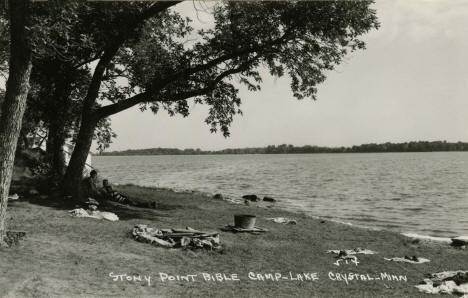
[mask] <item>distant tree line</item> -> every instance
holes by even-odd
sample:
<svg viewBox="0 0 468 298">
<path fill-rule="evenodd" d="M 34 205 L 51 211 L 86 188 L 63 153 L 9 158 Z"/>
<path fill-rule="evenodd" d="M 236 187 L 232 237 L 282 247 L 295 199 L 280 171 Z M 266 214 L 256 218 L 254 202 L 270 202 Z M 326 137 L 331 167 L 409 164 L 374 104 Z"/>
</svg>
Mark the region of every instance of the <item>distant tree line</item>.
<svg viewBox="0 0 468 298">
<path fill-rule="evenodd" d="M 305 146 L 296 146 L 285 144 L 276 146 L 272 145 L 265 147 L 241 148 L 219 150 L 217 151 L 208 151 L 197 149 L 158 148 L 153 148 L 106 152 L 101 153 L 101 155 L 115 156 L 134 155 L 192 155 L 215 154 L 288 154 L 311 153 L 367 153 L 390 152 L 423 152 L 446 151 L 468 151 L 468 143 L 462 142 L 451 143 L 444 141 L 418 141 L 416 142 L 394 143 L 384 143 L 378 144 L 372 143 L 349 147 L 324 147 L 307 145 Z"/>
</svg>

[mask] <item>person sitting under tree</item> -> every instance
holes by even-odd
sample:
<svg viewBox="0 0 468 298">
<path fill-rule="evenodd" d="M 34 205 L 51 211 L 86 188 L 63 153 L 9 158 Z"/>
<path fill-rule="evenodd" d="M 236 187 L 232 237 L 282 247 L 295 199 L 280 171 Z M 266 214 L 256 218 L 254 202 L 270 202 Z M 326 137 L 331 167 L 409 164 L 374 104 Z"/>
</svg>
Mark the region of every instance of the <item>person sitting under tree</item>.
<svg viewBox="0 0 468 298">
<path fill-rule="evenodd" d="M 99 199 L 100 195 L 99 191 L 97 187 L 98 180 L 97 179 L 97 173 L 94 169 L 90 172 L 90 176 L 83 179 L 81 187 L 81 200 L 86 203 L 84 204 L 93 205 L 98 205 L 97 200 Z"/>
<path fill-rule="evenodd" d="M 100 197 L 103 199 L 116 202 L 122 204 L 138 207 L 149 208 L 156 208 L 156 202 L 139 202 L 132 199 L 118 192 L 113 190 L 112 186 L 109 183 L 108 179 L 103 179 L 103 186 L 100 190 Z"/>
<path fill-rule="evenodd" d="M 113 190 L 107 179 L 103 179 L 103 187 L 99 190 L 97 186 L 98 180 L 98 176 L 96 171 L 92 170 L 89 177 L 86 177 L 82 182 L 82 191 L 81 195 L 83 199 L 83 201 L 89 209 L 97 209 L 97 206 L 101 203 L 105 203 L 105 201 L 112 201 L 128 205 L 137 207 L 150 208 L 156 208 L 156 202 L 139 202 L 132 199 L 118 192 Z"/>
</svg>

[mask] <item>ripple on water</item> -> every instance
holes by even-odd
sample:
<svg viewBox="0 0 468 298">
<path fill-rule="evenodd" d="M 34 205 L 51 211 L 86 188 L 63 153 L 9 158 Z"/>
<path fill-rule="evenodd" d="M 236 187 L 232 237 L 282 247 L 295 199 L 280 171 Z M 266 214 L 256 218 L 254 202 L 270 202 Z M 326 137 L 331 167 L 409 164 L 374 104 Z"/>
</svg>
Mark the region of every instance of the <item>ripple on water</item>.
<svg viewBox="0 0 468 298">
<path fill-rule="evenodd" d="M 268 194 L 281 200 L 276 204 L 281 208 L 323 216 L 323 218 L 348 220 L 357 223 L 367 223 L 400 232 L 411 230 L 415 232 L 438 236 L 468 234 L 466 214 L 468 210 L 468 166 L 468 152 L 439 152 L 437 153 L 338 154 L 252 155 L 178 156 L 149 156 L 93 157 L 93 163 L 100 171 L 100 175 L 107 177 L 114 183 L 153 186 L 199 190 L 212 193 L 222 193 L 234 198 L 240 198 L 248 188 L 249 193 Z"/>
</svg>

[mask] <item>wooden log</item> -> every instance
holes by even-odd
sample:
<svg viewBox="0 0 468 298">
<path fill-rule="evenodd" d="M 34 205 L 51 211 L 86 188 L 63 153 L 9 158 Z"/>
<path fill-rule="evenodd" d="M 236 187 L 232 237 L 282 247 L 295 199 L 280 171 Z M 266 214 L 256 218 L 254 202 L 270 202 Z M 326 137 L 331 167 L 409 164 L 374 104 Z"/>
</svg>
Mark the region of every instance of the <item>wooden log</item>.
<svg viewBox="0 0 468 298">
<path fill-rule="evenodd" d="M 183 237 L 198 238 L 210 237 L 218 235 L 220 233 L 215 232 L 211 232 L 211 233 L 198 234 L 192 233 L 179 233 L 165 234 L 161 237 L 168 238 L 179 238 Z"/>
<path fill-rule="evenodd" d="M 205 232 L 192 229 L 172 229 L 172 232 L 175 233 L 196 233 L 200 234 L 205 233 Z"/>
</svg>

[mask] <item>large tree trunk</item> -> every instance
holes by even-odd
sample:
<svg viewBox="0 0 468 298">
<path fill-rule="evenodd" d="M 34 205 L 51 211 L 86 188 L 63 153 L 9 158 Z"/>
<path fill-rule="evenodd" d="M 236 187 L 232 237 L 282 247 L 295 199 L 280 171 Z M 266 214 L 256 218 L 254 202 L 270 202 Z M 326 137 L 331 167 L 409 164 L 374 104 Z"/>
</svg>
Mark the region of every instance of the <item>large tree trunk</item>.
<svg viewBox="0 0 468 298">
<path fill-rule="evenodd" d="M 71 88 L 69 83 L 65 83 L 63 84 L 57 84 L 57 89 L 51 99 L 51 110 L 48 128 L 48 136 L 46 148 L 46 156 L 48 161 L 52 168 L 52 174 L 56 175 L 61 178 L 62 178 L 65 173 L 66 166 L 65 161 L 65 153 L 63 150 L 68 133 L 68 123 L 70 115 L 69 112 L 71 101 L 69 97 L 71 92 Z"/>
<path fill-rule="evenodd" d="M 97 125 L 99 118 L 97 114 L 93 112 L 96 100 L 98 96 L 101 83 L 106 68 L 118 50 L 119 46 L 115 45 L 107 49 L 97 64 L 89 86 L 87 94 L 83 102 L 82 114 L 80 127 L 76 142 L 62 185 L 62 190 L 65 194 L 69 194 L 73 196 L 75 200 L 82 200 L 81 191 L 81 181 L 87 157 L 89 153 L 94 135 L 94 131 Z"/>
<path fill-rule="evenodd" d="M 67 134 L 65 124 L 58 119 L 54 119 L 49 125 L 47 142 L 46 149 L 46 153 L 47 159 L 51 167 L 52 174 L 62 178 L 65 173 L 66 166 L 65 159 L 65 152 L 63 151 L 63 147 L 65 144 L 66 136 Z"/>
<path fill-rule="evenodd" d="M 51 166 L 52 174 L 61 180 L 64 176 L 66 167 L 65 160 L 65 153 L 63 150 L 64 145 L 69 133 L 70 121 L 71 114 L 70 112 L 72 101 L 70 97 L 73 89 L 72 84 L 76 70 L 68 68 L 66 65 L 56 61 L 51 61 L 52 66 L 50 67 L 51 85 L 52 94 L 46 99 L 48 103 L 47 106 L 49 110 L 47 114 L 48 132 L 48 136 L 46 150 L 46 154 L 47 160 Z"/>
<path fill-rule="evenodd" d="M 29 0 L 9 0 L 9 6 L 10 32 L 10 48 L 9 77 L 7 82 L 5 98 L 1 106 L 0 123 L 0 244 L 4 245 L 4 237 L 6 230 L 5 220 L 6 216 L 8 196 L 13 168 L 15 152 L 22 122 L 23 115 L 25 110 L 27 95 L 29 91 L 29 82 L 32 66 L 32 59 L 31 46 L 29 40 L 30 31 L 26 29 L 30 20 Z"/>
<path fill-rule="evenodd" d="M 89 153 L 98 119 L 93 114 L 85 114 L 82 118 L 80 129 L 74 149 L 68 166 L 66 172 L 63 183 L 63 190 L 65 194 L 68 194 L 73 196 L 75 200 L 79 200 L 86 199 L 81 197 L 80 186 L 87 157 Z"/>
</svg>

